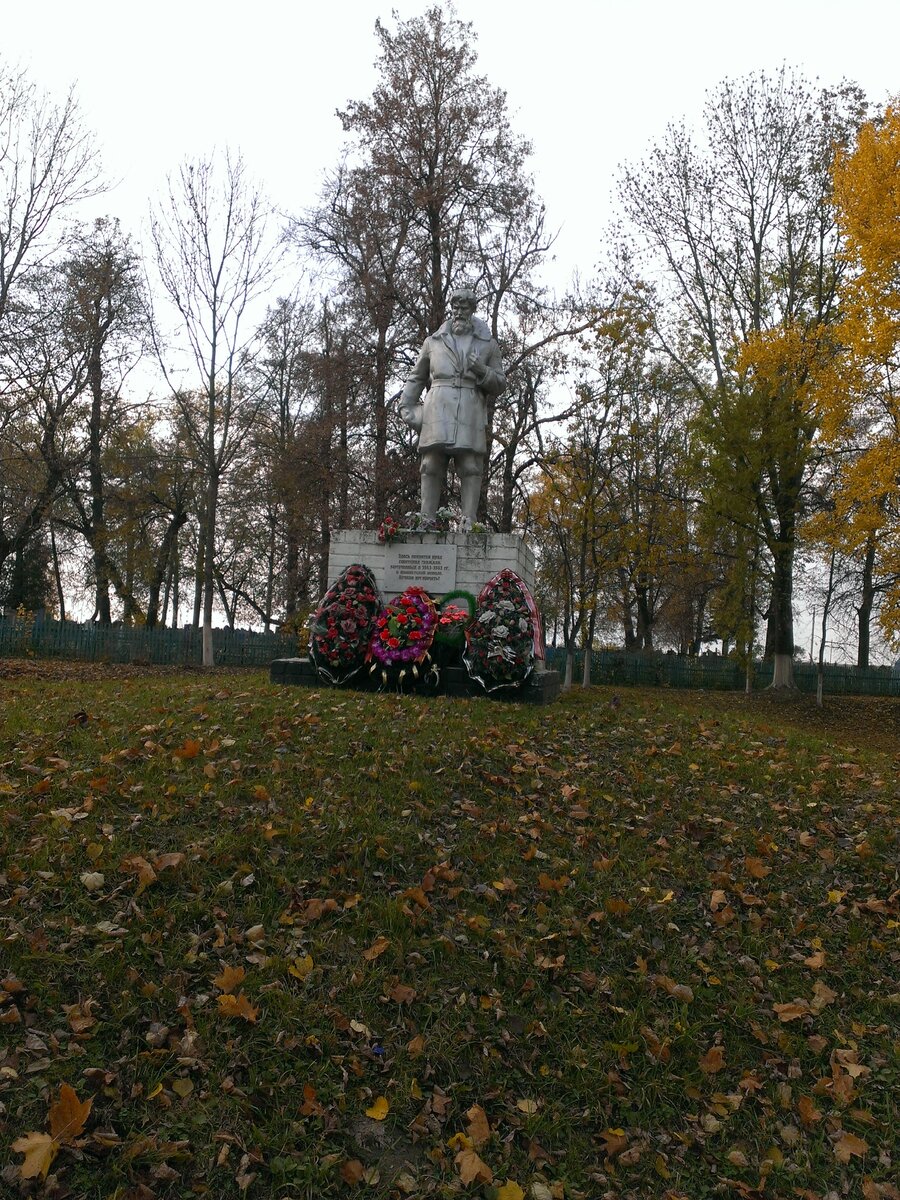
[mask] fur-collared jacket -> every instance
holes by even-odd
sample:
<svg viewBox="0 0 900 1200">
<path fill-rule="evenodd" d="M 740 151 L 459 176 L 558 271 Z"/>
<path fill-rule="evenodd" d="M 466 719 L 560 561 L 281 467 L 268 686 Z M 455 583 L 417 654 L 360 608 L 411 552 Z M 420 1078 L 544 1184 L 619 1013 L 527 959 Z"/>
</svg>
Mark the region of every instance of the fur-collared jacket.
<svg viewBox="0 0 900 1200">
<path fill-rule="evenodd" d="M 458 450 L 471 450 L 482 454 L 486 453 L 487 397 L 497 397 L 504 389 L 506 382 L 499 347 L 482 319 L 472 318 L 473 329 L 470 352 L 484 369 L 483 374 L 459 359 L 450 319 L 425 340 L 417 362 L 406 383 L 399 404 L 400 415 L 407 424 L 419 432 L 419 451 L 437 448 L 451 454 Z"/>
</svg>

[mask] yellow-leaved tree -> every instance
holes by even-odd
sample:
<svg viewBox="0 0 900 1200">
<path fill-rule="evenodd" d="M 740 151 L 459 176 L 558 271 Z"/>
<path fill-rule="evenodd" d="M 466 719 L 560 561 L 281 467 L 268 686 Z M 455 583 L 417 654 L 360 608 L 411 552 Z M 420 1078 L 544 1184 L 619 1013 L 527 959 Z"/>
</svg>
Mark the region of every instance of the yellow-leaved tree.
<svg viewBox="0 0 900 1200">
<path fill-rule="evenodd" d="M 870 595 L 879 590 L 885 594 L 879 617 L 886 635 L 900 643 L 900 100 L 895 100 L 879 119 L 863 124 L 852 148 L 837 153 L 833 170 L 834 195 L 848 267 L 841 285 L 841 320 L 837 331 L 842 351 L 818 394 L 823 440 L 839 454 L 833 507 L 837 519 L 828 523 L 837 551 L 858 555 L 869 567 L 865 585 Z"/>
</svg>

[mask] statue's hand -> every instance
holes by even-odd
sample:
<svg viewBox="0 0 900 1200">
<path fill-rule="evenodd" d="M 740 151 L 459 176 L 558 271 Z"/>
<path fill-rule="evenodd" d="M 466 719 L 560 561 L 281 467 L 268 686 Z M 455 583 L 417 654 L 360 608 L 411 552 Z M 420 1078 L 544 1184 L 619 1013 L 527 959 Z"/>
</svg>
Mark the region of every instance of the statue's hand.
<svg viewBox="0 0 900 1200">
<path fill-rule="evenodd" d="M 423 405 L 420 403 L 406 410 L 404 414 L 404 418 L 408 426 L 416 432 L 420 434 L 423 423 Z"/>
<path fill-rule="evenodd" d="M 477 380 L 482 380 L 488 371 L 485 365 L 475 352 L 471 352 L 468 357 L 468 361 L 467 365 L 470 372 L 474 375 Z"/>
</svg>

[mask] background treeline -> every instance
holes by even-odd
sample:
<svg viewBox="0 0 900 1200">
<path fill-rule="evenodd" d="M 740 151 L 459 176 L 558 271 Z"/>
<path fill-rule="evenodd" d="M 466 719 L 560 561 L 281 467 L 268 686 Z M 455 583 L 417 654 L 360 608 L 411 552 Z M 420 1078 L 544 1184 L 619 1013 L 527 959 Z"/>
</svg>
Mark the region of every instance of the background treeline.
<svg viewBox="0 0 900 1200">
<path fill-rule="evenodd" d="M 900 632 L 900 406 L 896 393 L 900 314 L 900 113 L 873 110 L 855 85 L 813 86 L 789 70 L 722 83 L 695 129 L 675 124 L 619 177 L 620 223 L 606 234 L 606 262 L 590 263 L 561 295 L 545 283 L 554 237 L 530 172 L 530 144 L 511 127 L 506 98 L 478 69 L 470 27 L 439 8 L 377 28 L 379 82 L 373 94 L 340 112 L 346 143 L 312 204 L 276 215 L 237 151 L 180 164 L 154 200 L 141 242 L 112 216 L 79 224 L 85 203 L 102 193 L 101 160 L 74 98 L 43 97 L 24 75 L 0 63 L 0 604 L 66 613 L 87 603 L 98 623 L 195 624 L 212 661 L 212 618 L 270 629 L 301 621 L 324 590 L 331 529 L 375 525 L 415 508 L 419 480 L 412 436 L 397 416 L 396 396 L 423 338 L 443 321 L 451 287 L 468 282 L 503 349 L 510 386 L 491 411 L 482 519 L 498 532 L 524 528 L 540 550 L 540 602 L 552 636 L 569 649 L 605 643 L 694 654 L 714 639 L 749 662 L 759 637 L 779 683 L 791 682 L 796 588 L 816 592 L 823 651 L 834 619 L 853 624 L 860 665 L 867 665 L 876 617 L 889 637 Z"/>
</svg>

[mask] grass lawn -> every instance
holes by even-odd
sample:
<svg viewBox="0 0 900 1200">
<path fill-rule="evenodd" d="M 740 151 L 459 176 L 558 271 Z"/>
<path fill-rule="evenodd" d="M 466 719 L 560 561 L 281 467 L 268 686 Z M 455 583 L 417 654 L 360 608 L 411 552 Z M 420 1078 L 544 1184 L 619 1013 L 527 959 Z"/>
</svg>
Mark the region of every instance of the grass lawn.
<svg viewBox="0 0 900 1200">
<path fill-rule="evenodd" d="M 898 1198 L 900 1058 L 898 752 L 881 738 L 898 709 L 888 701 L 871 737 L 811 734 L 791 709 L 712 694 L 593 689 L 539 710 L 498 703 L 273 688 L 262 673 L 148 673 L 95 669 L 0 676 L 0 1193 L 119 1200 L 182 1197 L 476 1196 L 485 1200 L 733 1196 Z"/>
</svg>

